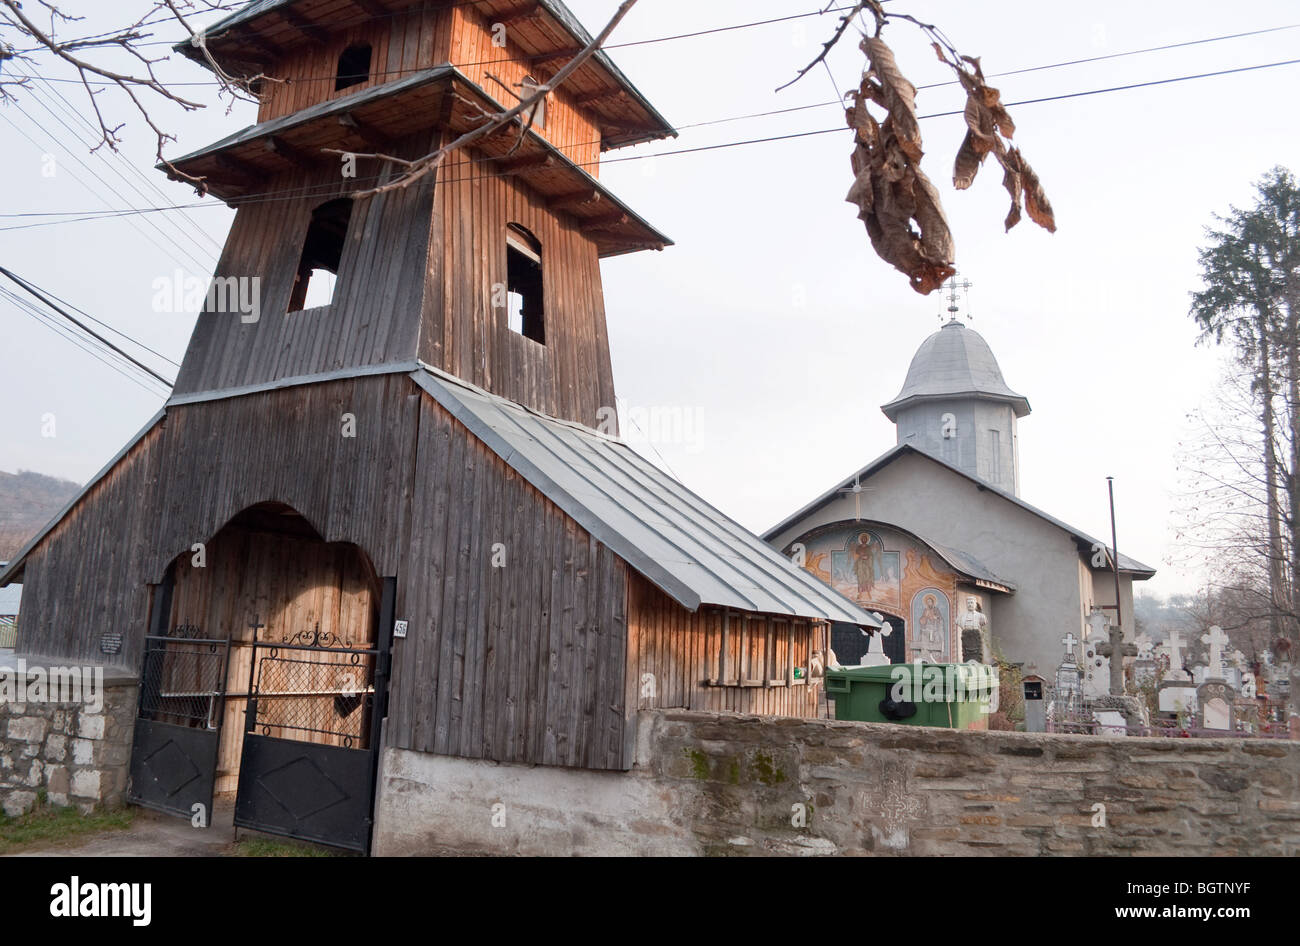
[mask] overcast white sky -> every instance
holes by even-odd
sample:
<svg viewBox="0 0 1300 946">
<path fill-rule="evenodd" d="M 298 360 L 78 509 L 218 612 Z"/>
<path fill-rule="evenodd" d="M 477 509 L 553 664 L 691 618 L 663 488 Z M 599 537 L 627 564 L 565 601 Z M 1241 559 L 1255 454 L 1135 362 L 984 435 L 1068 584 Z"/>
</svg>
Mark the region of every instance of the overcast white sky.
<svg viewBox="0 0 1300 946">
<path fill-rule="evenodd" d="M 1121 550 L 1160 569 L 1151 591 L 1190 590 L 1198 576 L 1169 564 L 1176 447 L 1189 412 L 1214 395 L 1219 355 L 1199 347 L 1186 304 L 1197 283 L 1196 253 L 1214 213 L 1252 201 L 1254 180 L 1276 163 L 1300 170 L 1295 95 L 1300 66 L 1290 66 L 1011 108 L 1019 143 L 1049 192 L 1060 229 L 1052 236 L 1026 222 L 1004 236 L 1005 197 L 998 170 L 986 167 L 971 192 L 952 191 L 951 161 L 964 129 L 959 116 L 923 121 L 927 169 L 943 193 L 976 328 L 991 344 L 1011 388 L 1028 396 L 1034 412 L 1020 423 L 1023 498 L 1094 534 L 1109 535 L 1105 476 L 1115 476 Z M 894 429 L 878 409 L 898 392 L 915 347 L 938 326 L 943 300 L 914 294 L 903 277 L 876 258 L 849 203 L 851 133 L 839 132 L 605 165 L 601 178 L 676 242 L 675 247 L 606 261 L 603 272 L 617 391 L 628 407 L 686 408 L 696 425 L 654 448 L 684 483 L 755 531 L 762 531 L 894 444 Z M 152 137 L 117 100 L 118 120 L 130 119 L 123 159 L 90 154 L 37 101 L 46 102 L 86 140 L 91 135 L 42 90 L 0 111 L 0 262 L 179 362 L 194 318 L 151 311 L 152 282 L 177 270 L 208 276 L 233 214 L 211 198 L 203 209 L 17 229 L 47 219 L 13 214 L 191 203 L 193 192 L 152 172 Z M 683 134 L 675 141 L 607 153 L 613 159 L 843 126 L 843 111 L 835 106 L 689 129 L 695 123 L 836 99 L 857 82 L 862 57 L 851 40 L 791 90 L 772 92 L 815 54 L 837 17 L 828 15 L 611 51 L 619 65 Z M 1018 0 L 894 0 L 889 7 L 935 23 L 993 73 L 1300 22 L 1294 1 L 1107 0 L 1067 5 Z M 5 371 L 0 470 L 28 469 L 82 481 L 94 474 L 161 406 L 165 397 L 141 389 L 0 299 Z M 1298 58 L 1299 29 L 996 79 L 1008 102 Z M 616 44 L 807 12 L 813 0 L 642 0 L 610 41 Z M 172 154 L 193 150 L 255 120 L 252 105 L 222 108 L 207 85 L 190 90 L 213 106 L 192 115 L 161 107 L 155 112 L 180 138 Z M 950 79 L 916 29 L 896 22 L 886 31 L 905 73 L 918 85 Z M 961 108 L 961 93 L 951 86 L 919 92 L 921 114 Z M 575 12 L 594 32 L 616 7 L 614 0 L 570 0 Z M 143 4 L 96 2 L 96 23 L 124 18 Z M 200 68 L 178 59 L 161 73 L 177 80 L 205 80 Z M 84 92 L 62 83 L 59 91 L 84 115 Z M 42 437 L 42 417 L 55 414 L 57 436 Z M 45 154 L 58 158 L 54 176 L 42 176 Z"/>
</svg>

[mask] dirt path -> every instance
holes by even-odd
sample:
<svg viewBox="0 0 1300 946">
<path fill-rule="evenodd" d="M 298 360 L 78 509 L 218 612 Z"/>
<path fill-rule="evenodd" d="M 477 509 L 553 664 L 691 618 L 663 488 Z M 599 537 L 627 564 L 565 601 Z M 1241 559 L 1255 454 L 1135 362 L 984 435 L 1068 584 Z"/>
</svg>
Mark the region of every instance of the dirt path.
<svg viewBox="0 0 1300 946">
<path fill-rule="evenodd" d="M 15 857 L 68 856 L 128 856 L 151 857 L 194 856 L 206 857 L 230 855 L 233 851 L 233 807 L 219 805 L 214 812 L 212 825 L 206 829 L 193 828 L 187 820 L 138 808 L 131 828 L 73 838 L 49 844 L 35 845 L 9 855 Z"/>
</svg>

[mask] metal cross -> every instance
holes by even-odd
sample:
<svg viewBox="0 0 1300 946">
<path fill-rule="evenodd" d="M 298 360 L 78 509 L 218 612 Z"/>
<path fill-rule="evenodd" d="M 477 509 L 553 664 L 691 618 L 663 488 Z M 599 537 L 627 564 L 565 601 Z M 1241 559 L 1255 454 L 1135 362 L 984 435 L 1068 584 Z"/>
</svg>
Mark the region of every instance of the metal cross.
<svg viewBox="0 0 1300 946">
<path fill-rule="evenodd" d="M 948 290 L 947 297 L 949 303 L 948 310 L 950 321 L 956 321 L 960 309 L 958 302 L 960 298 L 959 290 L 966 293 L 973 284 L 967 279 L 958 282 L 955 275 L 945 284 Z M 971 318 L 968 312 L 967 319 Z"/>
<path fill-rule="evenodd" d="M 247 626 L 254 630 L 253 640 L 256 641 L 258 634 L 257 635 L 258 630 L 263 628 L 267 625 L 260 623 L 260 618 L 256 613 L 253 622 Z"/>
<path fill-rule="evenodd" d="M 870 491 L 875 488 L 862 486 L 859 481 L 859 476 L 856 474 L 852 486 L 842 488 L 838 491 L 842 493 L 853 493 L 855 500 L 855 519 L 862 520 L 860 507 L 861 493 L 865 491 Z"/>
</svg>

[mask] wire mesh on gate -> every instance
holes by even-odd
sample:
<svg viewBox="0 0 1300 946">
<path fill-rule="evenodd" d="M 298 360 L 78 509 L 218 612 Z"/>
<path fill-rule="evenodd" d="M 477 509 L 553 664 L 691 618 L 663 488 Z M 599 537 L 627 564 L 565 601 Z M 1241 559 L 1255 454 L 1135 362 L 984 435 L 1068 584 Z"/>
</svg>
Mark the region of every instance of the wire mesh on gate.
<svg viewBox="0 0 1300 946">
<path fill-rule="evenodd" d="M 219 725 L 220 702 L 224 688 L 225 642 L 149 637 L 146 641 L 144 668 L 141 679 L 140 716 L 158 721 L 212 729 Z"/>
<path fill-rule="evenodd" d="M 253 697 L 256 701 L 255 730 L 263 735 L 354 748 L 367 748 L 373 682 L 374 654 L 369 652 L 327 652 L 304 649 L 284 650 L 273 648 L 259 659 Z"/>
</svg>

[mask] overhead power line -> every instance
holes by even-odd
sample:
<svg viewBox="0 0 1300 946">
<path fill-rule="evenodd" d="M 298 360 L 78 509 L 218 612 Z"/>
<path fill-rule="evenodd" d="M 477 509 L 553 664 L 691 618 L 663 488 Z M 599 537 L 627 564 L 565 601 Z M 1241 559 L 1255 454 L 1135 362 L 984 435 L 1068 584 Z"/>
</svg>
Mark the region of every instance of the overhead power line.
<svg viewBox="0 0 1300 946">
<path fill-rule="evenodd" d="M 99 138 L 101 131 L 79 110 L 52 85 L 48 84 L 44 78 L 32 72 L 19 68 L 15 74 L 46 83 L 43 87 L 28 86 L 34 93 L 33 98 L 67 130 L 78 144 L 101 156 L 104 164 L 138 195 L 145 200 L 152 200 L 142 187 L 147 188 L 165 202 L 167 198 L 152 176 L 144 174 L 138 164 L 129 160 L 117 149 L 94 149 L 82 139 L 76 130 L 54 113 L 48 102 L 42 100 L 45 95 L 51 96 L 62 113 L 91 135 L 92 141 Z M 199 252 L 211 256 L 212 252 L 197 242 L 193 231 L 171 224 L 180 240 L 192 243 Z M 206 231 L 199 230 L 217 252 L 222 248 Z"/>
<path fill-rule="evenodd" d="M 112 352 L 96 347 L 92 340 L 80 335 L 71 327 L 61 323 L 58 318 L 40 310 L 35 303 L 0 285 L 0 297 L 8 301 L 19 313 L 27 316 L 151 395 L 157 395 L 157 390 L 147 385 L 158 383 L 142 375 L 129 364 L 114 356 Z"/>
<path fill-rule="evenodd" d="M 1171 84 L 1186 81 L 1224 76 L 1299 64 L 1300 58 L 1189 75 L 1173 77 L 1003 103 L 1007 108 Z M 837 133 L 847 132 L 845 125 L 827 128 L 634 155 L 573 163 L 579 167 L 602 166 L 661 157 L 695 153 Z M 65 219 L 44 221 L 0 228 L 0 232 L 35 228 L 139 214 L 225 206 L 215 202 L 192 202 L 156 208 L 126 208 L 114 211 L 100 211 L 88 212 L 66 211 L 56 212 Z M 279 190 L 258 192 L 231 199 L 238 206 L 306 198 L 318 193 L 333 192 L 335 184 L 328 184 L 295 189 L 291 191 Z M 443 183 L 448 184 L 490 179 L 503 176 L 494 172 L 446 179 Z M 920 120 L 962 115 L 962 109 L 920 115 Z M 790 110 L 776 110 L 737 118 L 761 117 L 771 114 L 780 114 Z M 358 185 L 378 180 L 378 175 L 356 179 Z M 44 216 L 40 214 L 25 213 L 20 215 L 0 214 L 0 218 L 15 216 Z M 474 163 L 487 163 L 492 158 L 476 158 Z"/>
<path fill-rule="evenodd" d="M 69 322 L 110 350 L 170 389 L 174 386 L 174 382 L 165 378 L 157 372 L 87 326 L 58 305 L 42 291 L 0 265 L 0 273 Z"/>
<path fill-rule="evenodd" d="M 1236 39 L 1258 36 L 1300 28 L 1300 23 L 1275 26 L 1083 58 L 1045 65 L 1022 68 L 989 74 L 987 78 L 1002 77 L 1061 67 L 1079 65 Z M 749 22 L 665 36 L 604 45 L 606 51 L 675 41 L 763 26 L 849 10 L 848 6 Z M 500 64 L 517 60 L 512 57 L 450 64 L 459 69 Z M 223 85 L 219 80 L 168 81 L 167 86 L 186 87 L 213 87 Z M 324 74 L 293 77 L 292 82 L 323 81 L 337 76 Z M 46 77 L 45 81 L 84 85 L 81 78 Z M 417 70 L 411 69 L 378 70 L 375 75 L 399 75 Z M 920 85 L 917 89 L 927 89 L 956 84 L 956 80 Z M 553 59 L 553 53 L 540 53 L 523 59 Z M 90 81 L 91 87 L 107 87 L 115 84 L 105 81 Z M 137 45 L 175 45 L 172 40 Z M 410 11 L 399 11 L 396 15 L 403 15 Z"/>
<path fill-rule="evenodd" d="M 123 339 L 127 342 L 173 366 L 179 368 L 180 364 L 166 355 L 152 348 L 130 335 L 89 314 L 74 304 L 47 289 L 41 288 L 41 291 L 57 302 L 95 324 Z"/>
</svg>

